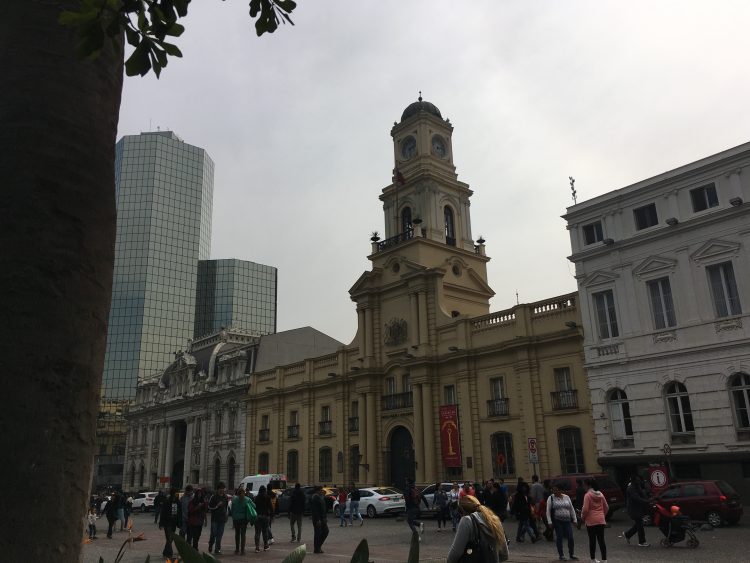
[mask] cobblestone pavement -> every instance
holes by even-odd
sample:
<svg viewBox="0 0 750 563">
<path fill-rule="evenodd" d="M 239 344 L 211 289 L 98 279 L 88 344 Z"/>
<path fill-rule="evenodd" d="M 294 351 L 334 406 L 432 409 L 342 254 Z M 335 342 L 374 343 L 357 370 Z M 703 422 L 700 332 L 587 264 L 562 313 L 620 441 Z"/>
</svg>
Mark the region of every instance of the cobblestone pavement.
<svg viewBox="0 0 750 563">
<path fill-rule="evenodd" d="M 750 562 L 748 534 L 750 525 L 744 520 L 735 526 L 721 528 L 708 532 L 698 531 L 700 546 L 696 549 L 689 549 L 682 544 L 669 548 L 660 547 L 661 534 L 657 528 L 646 528 L 647 539 L 652 545 L 648 549 L 629 544 L 617 536 L 630 524 L 625 514 L 617 514 L 606 534 L 609 562 L 667 562 L 671 561 L 694 562 Z M 362 538 L 367 538 L 370 551 L 370 560 L 376 563 L 406 562 L 409 550 L 410 532 L 405 521 L 391 517 L 366 520 L 364 526 L 340 528 L 338 521 L 331 516 L 328 521 L 331 533 L 323 547 L 325 554 L 312 554 L 312 525 L 308 517 L 303 523 L 303 539 L 308 549 L 307 561 L 326 563 L 348 563 L 355 548 Z M 268 552 L 255 553 L 252 532 L 248 530 L 248 544 L 245 556 L 234 555 L 234 533 L 229 520 L 224 537 L 223 554 L 219 558 L 227 563 L 254 562 L 280 562 L 297 544 L 290 543 L 291 536 L 287 518 L 283 516 L 274 520 L 273 528 L 276 542 Z M 165 560 L 161 555 L 164 544 L 163 532 L 153 523 L 153 515 L 135 514 L 134 519 L 134 533 L 146 532 L 146 541 L 138 542 L 127 548 L 122 563 L 143 563 L 150 554 L 152 563 L 160 563 Z M 435 520 L 425 519 L 425 531 L 420 548 L 420 560 L 424 562 L 444 562 L 453 537 L 452 531 L 438 532 Z M 120 546 L 127 537 L 126 533 L 115 533 L 112 540 L 106 539 L 106 525 L 103 519 L 98 521 L 99 539 L 83 547 L 84 563 L 98 563 L 100 555 L 106 563 L 112 563 Z M 558 561 L 555 544 L 543 540 L 537 543 L 510 544 L 512 562 L 550 561 Z M 584 562 L 588 562 L 588 540 L 585 530 L 575 531 L 576 555 Z M 209 528 L 204 528 L 199 545 L 202 551 L 207 550 Z M 515 538 L 516 522 L 506 521 L 508 538 Z"/>
</svg>

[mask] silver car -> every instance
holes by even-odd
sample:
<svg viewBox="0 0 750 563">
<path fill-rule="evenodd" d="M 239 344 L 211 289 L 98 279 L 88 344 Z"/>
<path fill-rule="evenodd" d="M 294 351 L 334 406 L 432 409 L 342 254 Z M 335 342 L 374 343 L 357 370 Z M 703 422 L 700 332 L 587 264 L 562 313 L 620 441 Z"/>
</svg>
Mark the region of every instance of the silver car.
<svg viewBox="0 0 750 563">
<path fill-rule="evenodd" d="M 373 518 L 379 514 L 401 513 L 405 511 L 405 502 L 403 493 L 395 489 L 384 487 L 372 487 L 370 488 L 359 488 L 360 496 L 359 510 L 361 514 L 366 514 L 369 518 Z M 338 499 L 333 504 L 333 511 L 335 516 L 339 518 L 340 510 Z M 349 515 L 351 493 L 348 493 L 345 510 L 345 514 Z"/>
</svg>

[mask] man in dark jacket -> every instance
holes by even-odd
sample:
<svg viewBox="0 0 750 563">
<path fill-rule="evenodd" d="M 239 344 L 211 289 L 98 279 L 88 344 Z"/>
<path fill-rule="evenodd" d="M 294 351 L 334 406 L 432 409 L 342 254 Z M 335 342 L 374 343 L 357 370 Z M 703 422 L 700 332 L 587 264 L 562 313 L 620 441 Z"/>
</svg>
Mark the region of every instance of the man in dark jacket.
<svg viewBox="0 0 750 563">
<path fill-rule="evenodd" d="M 211 516 L 211 528 L 208 549 L 210 554 L 215 545 L 215 554 L 221 554 L 221 542 L 228 516 L 228 501 L 225 490 L 225 484 L 219 481 L 217 492 L 210 497 L 208 504 L 208 511 Z"/>
<path fill-rule="evenodd" d="M 419 520 L 420 514 L 420 508 L 421 502 L 424 502 L 426 508 L 429 508 L 429 504 L 421 492 L 417 490 L 413 479 L 407 479 L 407 489 L 404 497 L 407 516 L 407 522 L 412 532 L 416 531 L 419 535 L 420 541 L 424 528 L 424 524 Z"/>
<path fill-rule="evenodd" d="M 646 541 L 645 532 L 643 524 L 643 518 L 648 512 L 650 508 L 650 501 L 644 490 L 642 478 L 638 475 L 634 475 L 626 491 L 626 497 L 627 513 L 634 523 L 632 527 L 623 533 L 623 536 L 629 544 L 630 538 L 637 533 L 638 537 L 639 546 L 644 547 L 650 547 Z"/>
<path fill-rule="evenodd" d="M 177 497 L 178 488 L 172 487 L 167 498 L 163 500 L 160 515 L 159 528 L 164 530 L 165 536 L 165 546 L 163 552 L 163 556 L 171 559 L 173 555 L 173 548 L 172 544 L 174 535 L 176 530 L 181 524 L 181 510 L 180 501 Z"/>
<path fill-rule="evenodd" d="M 115 491 L 111 496 L 109 500 L 106 504 L 104 510 L 108 523 L 107 538 L 112 539 L 113 526 L 117 520 L 117 509 L 119 502 L 119 494 Z"/>
<path fill-rule="evenodd" d="M 322 491 L 322 487 L 316 486 L 315 492 L 311 499 L 312 520 L 314 528 L 314 553 L 323 553 L 322 546 L 329 533 L 327 522 L 327 510 L 325 500 Z"/>
<path fill-rule="evenodd" d="M 508 500 L 506 495 L 501 491 L 499 483 L 493 481 L 492 486 L 492 490 L 488 500 L 487 505 L 498 517 L 502 523 L 507 517 L 507 508 Z"/>
<path fill-rule="evenodd" d="M 290 499 L 289 512 L 290 525 L 292 537 L 291 542 L 301 542 L 301 523 L 306 501 L 304 492 L 302 491 L 300 483 L 296 483 Z M 295 536 L 295 522 L 297 526 L 297 532 Z"/>
</svg>

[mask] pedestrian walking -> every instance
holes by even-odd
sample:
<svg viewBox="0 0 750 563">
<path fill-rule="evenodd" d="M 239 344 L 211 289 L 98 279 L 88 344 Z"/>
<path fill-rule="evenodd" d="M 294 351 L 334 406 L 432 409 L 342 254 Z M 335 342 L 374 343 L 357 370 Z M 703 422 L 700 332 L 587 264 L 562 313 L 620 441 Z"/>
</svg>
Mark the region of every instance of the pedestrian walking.
<svg viewBox="0 0 750 563">
<path fill-rule="evenodd" d="M 199 541 L 206 518 L 207 504 L 204 493 L 202 489 L 196 489 L 188 505 L 188 534 L 189 542 L 197 551 Z"/>
<path fill-rule="evenodd" d="M 359 518 L 360 526 L 363 526 L 364 520 L 360 512 L 359 507 L 361 496 L 360 490 L 356 486 L 352 481 L 350 488 L 351 489 L 350 496 L 349 512 L 350 520 L 350 525 L 354 526 L 353 525 L 353 521 L 355 516 Z"/>
<path fill-rule="evenodd" d="M 96 511 L 94 507 L 90 507 L 87 515 L 88 531 L 88 535 L 90 540 L 96 539 L 96 532 L 97 534 L 96 525 L 96 521 L 97 517 L 96 515 Z"/>
<path fill-rule="evenodd" d="M 523 488 L 521 491 L 517 491 L 514 500 L 514 512 L 518 520 L 518 525 L 516 537 L 516 542 L 520 543 L 524 543 L 524 537 L 527 533 L 532 543 L 536 543 L 538 536 L 531 524 L 533 510 L 533 503 Z"/>
<path fill-rule="evenodd" d="M 125 514 L 125 509 L 126 499 L 125 494 L 121 492 L 117 494 L 117 519 L 120 523 L 119 531 L 124 531 L 126 527 Z"/>
<path fill-rule="evenodd" d="M 154 500 L 154 508 L 153 506 L 154 514 L 154 523 L 157 524 L 161 508 L 162 503 L 166 498 L 163 491 L 160 490 Z"/>
<path fill-rule="evenodd" d="M 254 499 L 257 516 L 254 526 L 255 551 L 260 553 L 260 541 L 261 535 L 263 540 L 263 551 L 270 550 L 268 528 L 271 515 L 273 510 L 271 500 L 268 494 L 265 486 L 260 486 L 258 493 Z"/>
<path fill-rule="evenodd" d="M 124 503 L 124 516 L 125 528 L 129 530 L 130 523 L 130 519 L 133 509 L 133 499 L 132 495 L 128 494 L 125 496 L 127 497 Z"/>
<path fill-rule="evenodd" d="M 292 538 L 290 542 L 301 542 L 301 524 L 306 501 L 304 493 L 301 489 L 300 483 L 296 483 L 291 495 L 289 510 L 289 514 L 291 533 Z M 295 536 L 295 523 L 297 527 L 297 532 Z"/>
<path fill-rule="evenodd" d="M 459 500 L 459 510 L 462 514 L 456 534 L 447 556 L 447 563 L 458 563 L 465 560 L 469 560 L 467 550 L 471 548 L 473 557 L 472 561 L 480 560 L 484 563 L 497 563 L 508 560 L 509 553 L 505 534 L 502 524 L 497 516 L 489 508 L 481 505 L 476 497 L 465 495 Z"/>
<path fill-rule="evenodd" d="M 314 553 L 323 553 L 322 546 L 329 533 L 327 522 L 327 510 L 325 500 L 322 493 L 322 487 L 316 486 L 315 491 L 311 499 L 312 520 L 314 528 Z"/>
<path fill-rule="evenodd" d="M 276 492 L 272 489 L 268 489 L 268 493 L 271 504 L 271 513 L 269 518 L 268 529 L 269 546 L 275 543 L 275 541 L 272 528 L 273 522 L 277 513 L 278 505 L 278 501 Z"/>
<path fill-rule="evenodd" d="M 648 513 L 650 506 L 650 501 L 644 489 L 642 478 L 638 475 L 634 475 L 629 484 L 626 491 L 626 500 L 627 512 L 629 516 L 633 521 L 633 526 L 622 534 L 629 544 L 633 535 L 638 534 L 638 545 L 641 547 L 648 547 L 651 545 L 646 542 L 645 532 L 643 524 L 643 517 Z"/>
<path fill-rule="evenodd" d="M 112 540 L 113 529 L 117 519 L 119 496 L 117 492 L 113 492 L 109 499 L 104 506 L 104 512 L 108 522 L 107 538 Z"/>
<path fill-rule="evenodd" d="M 507 517 L 507 508 L 508 500 L 506 495 L 501 491 L 500 484 L 496 482 L 492 482 L 492 491 L 490 494 L 486 505 L 497 515 L 502 523 Z"/>
<path fill-rule="evenodd" d="M 219 481 L 217 491 L 210 498 L 208 504 L 208 511 L 211 516 L 211 526 L 208 550 L 210 554 L 214 548 L 217 555 L 221 553 L 221 544 L 228 515 L 228 501 L 225 490 L 225 484 Z"/>
<path fill-rule="evenodd" d="M 570 560 L 579 560 L 574 551 L 574 542 L 572 525 L 577 523 L 576 513 L 571 500 L 569 496 L 564 494 L 560 484 L 556 483 L 552 486 L 553 494 L 547 499 L 547 520 L 550 526 L 554 528 L 557 549 L 560 560 L 566 560 L 563 550 L 563 539 L 567 539 L 568 552 Z"/>
<path fill-rule="evenodd" d="M 239 487 L 231 502 L 231 514 L 233 521 L 235 536 L 235 554 L 244 554 L 246 545 L 246 534 L 249 517 L 249 513 L 253 501 L 246 497 L 245 491 L 243 487 Z"/>
<path fill-rule="evenodd" d="M 606 525 L 606 518 L 609 508 L 605 496 L 600 492 L 598 484 L 595 479 L 587 479 L 585 484 L 589 487 L 584 496 L 581 513 L 582 519 L 585 523 L 589 539 L 589 547 L 591 562 L 592 563 L 606 563 L 607 559 L 607 551 L 605 541 L 604 533 Z M 598 543 L 602 559 L 600 562 L 596 559 L 596 545 Z"/>
<path fill-rule="evenodd" d="M 438 532 L 442 532 L 446 528 L 449 515 L 448 505 L 449 501 L 447 493 L 442 487 L 441 483 L 437 482 L 435 492 L 433 498 L 433 508 L 436 512 L 436 516 L 438 527 Z"/>
<path fill-rule="evenodd" d="M 458 509 L 458 502 L 460 498 L 460 491 L 458 483 L 454 482 L 451 489 L 448 493 L 449 510 L 451 515 L 452 527 L 454 533 L 456 532 L 461 516 Z"/>
<path fill-rule="evenodd" d="M 424 502 L 425 507 L 429 508 L 428 502 L 422 494 L 417 490 L 413 479 L 407 479 L 407 488 L 405 496 L 405 504 L 407 515 L 407 522 L 411 530 L 418 533 L 419 541 L 421 541 L 424 529 L 424 525 L 420 519 L 420 507 L 422 502 Z"/>
<path fill-rule="evenodd" d="M 338 492 L 337 498 L 340 522 L 340 527 L 347 527 L 346 516 L 346 512 L 347 494 L 345 488 L 341 487 Z"/>
<path fill-rule="evenodd" d="M 165 538 L 165 546 L 162 553 L 164 557 L 171 559 L 173 555 L 173 547 L 172 545 L 175 532 L 180 527 L 181 521 L 181 509 L 180 502 L 177 496 L 178 489 L 174 487 L 170 489 L 168 497 L 163 500 L 160 512 L 159 528 L 164 530 Z"/>
<path fill-rule="evenodd" d="M 186 539 L 186 540 L 189 545 L 191 541 L 188 521 L 189 514 L 188 510 L 189 504 L 193 497 L 193 489 L 192 485 L 186 485 L 184 494 L 180 499 L 181 515 L 180 536 Z"/>
</svg>

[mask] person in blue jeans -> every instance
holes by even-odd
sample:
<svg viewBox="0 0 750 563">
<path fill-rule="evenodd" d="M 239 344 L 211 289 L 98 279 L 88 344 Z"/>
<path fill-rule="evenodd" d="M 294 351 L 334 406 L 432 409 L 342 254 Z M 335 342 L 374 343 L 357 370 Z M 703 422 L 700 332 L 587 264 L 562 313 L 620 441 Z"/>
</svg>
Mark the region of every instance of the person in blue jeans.
<svg viewBox="0 0 750 563">
<path fill-rule="evenodd" d="M 563 550 L 563 539 L 567 539 L 568 552 L 570 560 L 578 560 L 574 553 L 574 542 L 572 525 L 577 523 L 576 513 L 572 502 L 569 496 L 564 494 L 559 484 L 555 483 L 552 488 L 553 494 L 547 499 L 547 521 L 554 527 L 557 549 L 560 560 L 566 560 Z"/>
<path fill-rule="evenodd" d="M 228 516 L 228 500 L 226 494 L 224 482 L 219 482 L 216 493 L 211 496 L 208 503 L 208 511 L 211 516 L 211 527 L 209 539 L 208 552 L 211 553 L 214 548 L 217 555 L 221 553 L 221 543 Z"/>
<path fill-rule="evenodd" d="M 531 523 L 532 511 L 532 501 L 523 489 L 517 492 L 514 501 L 515 513 L 518 519 L 518 528 L 516 536 L 516 542 L 523 543 L 525 534 L 528 534 L 533 544 L 539 539 Z"/>
</svg>

